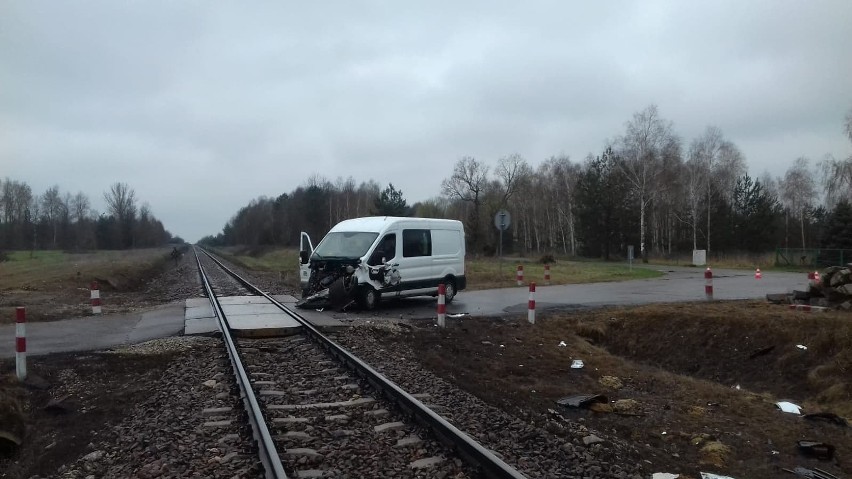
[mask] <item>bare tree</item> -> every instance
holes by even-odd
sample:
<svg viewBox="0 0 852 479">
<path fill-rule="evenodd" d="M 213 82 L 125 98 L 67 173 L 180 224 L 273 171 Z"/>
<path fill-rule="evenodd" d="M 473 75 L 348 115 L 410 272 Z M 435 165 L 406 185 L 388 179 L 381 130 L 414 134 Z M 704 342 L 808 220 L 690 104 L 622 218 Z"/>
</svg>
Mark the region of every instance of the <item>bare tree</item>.
<svg viewBox="0 0 852 479">
<path fill-rule="evenodd" d="M 474 247 L 480 246 L 480 231 L 482 195 L 487 185 L 487 176 L 489 168 L 472 157 L 463 157 L 456 163 L 452 176 L 442 181 L 442 192 L 445 196 L 463 201 L 471 204 L 473 208 L 469 219 L 468 226 L 471 236 L 471 242 Z"/>
<path fill-rule="evenodd" d="M 690 151 L 690 158 L 685 165 L 685 194 L 687 203 L 689 218 L 686 222 L 690 225 L 692 230 L 693 250 L 698 249 L 697 240 L 698 223 L 699 219 L 699 211 L 704 198 L 707 181 L 706 179 L 709 174 L 707 170 L 706 165 L 695 151 Z"/>
<path fill-rule="evenodd" d="M 532 169 L 523 157 L 518 154 L 512 154 L 499 159 L 495 173 L 500 182 L 502 191 L 501 206 L 506 204 L 516 192 L 520 183 L 532 175 Z"/>
<path fill-rule="evenodd" d="M 704 182 L 702 190 L 705 199 L 706 215 L 706 249 L 709 254 L 710 248 L 711 214 L 714 197 L 722 197 L 729 201 L 733 192 L 737 178 L 745 172 L 745 165 L 742 155 L 737 147 L 731 142 L 725 139 L 720 129 L 714 126 L 708 126 L 703 135 L 693 141 L 690 151 L 690 159 L 699 164 L 692 166 L 702 171 Z"/>
<path fill-rule="evenodd" d="M 133 224 L 135 220 L 137 209 L 137 202 L 135 192 L 128 184 L 117 182 L 112 185 L 109 191 L 104 193 L 104 198 L 110 213 L 116 220 L 119 228 L 118 235 L 118 247 L 129 247 L 133 245 Z"/>
<path fill-rule="evenodd" d="M 841 199 L 852 200 L 852 154 L 844 160 L 838 160 L 828 154 L 826 158 L 818 165 L 822 174 L 822 183 L 826 192 L 826 204 L 829 206 L 835 206 Z M 852 108 L 846 114 L 844 125 L 844 132 L 852 143 Z"/>
<path fill-rule="evenodd" d="M 630 184 L 635 195 L 639 202 L 640 226 L 640 251 L 643 261 L 647 261 L 646 234 L 646 211 L 649 204 L 656 196 L 658 191 L 657 178 L 663 171 L 663 157 L 667 150 L 675 148 L 679 141 L 673 133 L 671 123 L 660 118 L 656 105 L 651 105 L 644 110 L 633 115 L 633 119 L 627 123 L 626 132 L 619 142 L 623 161 L 619 164 Z"/>
<path fill-rule="evenodd" d="M 782 194 L 782 199 L 786 208 L 795 216 L 799 217 L 800 221 L 802 248 L 806 248 L 804 223 L 809 209 L 811 208 L 816 197 L 816 192 L 814 176 L 809 167 L 809 160 L 804 157 L 800 157 L 795 162 L 787 171 L 781 186 Z"/>
<path fill-rule="evenodd" d="M 57 245 L 58 226 L 63 215 L 64 205 L 61 198 L 58 185 L 55 185 L 46 191 L 41 197 L 41 213 L 46 222 L 50 225 L 52 232 L 52 247 L 55 249 Z"/>
</svg>

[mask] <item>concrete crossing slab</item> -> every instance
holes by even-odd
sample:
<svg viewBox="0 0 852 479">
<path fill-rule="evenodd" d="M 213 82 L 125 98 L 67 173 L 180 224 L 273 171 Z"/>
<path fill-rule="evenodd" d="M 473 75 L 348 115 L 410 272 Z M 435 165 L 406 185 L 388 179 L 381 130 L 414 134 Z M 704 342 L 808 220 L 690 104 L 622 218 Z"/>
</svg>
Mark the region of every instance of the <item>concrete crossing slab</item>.
<svg viewBox="0 0 852 479">
<path fill-rule="evenodd" d="M 283 336 L 294 334 L 303 326 L 263 296 L 231 296 L 219 298 L 219 301 L 232 329 L 237 336 L 246 337 L 260 337 Z M 193 298 L 186 301 L 184 328 L 184 335 L 201 335 L 219 333 L 218 322 L 207 298 Z M 311 315 L 307 319 L 320 328 L 344 326 L 340 321 L 320 315 Z M 286 306 L 291 306 L 297 299 L 288 295 L 277 295 L 272 297 Z"/>
</svg>

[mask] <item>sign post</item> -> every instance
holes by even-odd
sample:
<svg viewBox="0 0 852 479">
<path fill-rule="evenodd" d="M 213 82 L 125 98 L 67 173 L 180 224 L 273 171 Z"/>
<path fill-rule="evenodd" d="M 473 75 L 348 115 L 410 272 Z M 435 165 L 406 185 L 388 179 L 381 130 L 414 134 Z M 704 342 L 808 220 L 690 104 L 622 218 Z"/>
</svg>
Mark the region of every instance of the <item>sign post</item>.
<svg viewBox="0 0 852 479">
<path fill-rule="evenodd" d="M 632 271 L 632 264 L 634 257 L 634 249 L 633 245 L 628 245 L 627 247 L 628 249 L 627 254 L 628 252 L 629 270 Z"/>
<path fill-rule="evenodd" d="M 503 231 L 507 230 L 511 223 L 511 216 L 507 210 L 500 210 L 495 214 L 494 221 L 494 226 L 498 229 L 499 233 L 498 256 L 498 277 L 502 277 L 502 260 L 503 250 L 502 243 Z"/>
</svg>

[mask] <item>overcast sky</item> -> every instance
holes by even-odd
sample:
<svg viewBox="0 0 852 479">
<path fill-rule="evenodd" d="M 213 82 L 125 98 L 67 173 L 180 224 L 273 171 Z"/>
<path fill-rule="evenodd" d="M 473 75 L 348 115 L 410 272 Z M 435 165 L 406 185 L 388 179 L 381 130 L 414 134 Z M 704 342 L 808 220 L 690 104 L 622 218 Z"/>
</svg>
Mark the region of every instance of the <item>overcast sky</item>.
<svg viewBox="0 0 852 479">
<path fill-rule="evenodd" d="M 0 0 L 0 176 L 27 182 L 38 195 L 56 183 L 62 192 L 87 192 L 97 210 L 105 210 L 102 195 L 114 182 L 127 182 L 171 232 L 191 242 L 220 231 L 231 216 L 253 198 L 290 192 L 312 175 L 395 184 L 410 203 L 436 196 L 460 156 L 472 156 L 494 166 L 498 157 L 518 152 L 534 167 L 551 155 L 566 154 L 578 162 L 623 132 L 633 113 L 655 103 L 686 146 L 709 125 L 716 126 L 744 152 L 751 174 L 782 175 L 799 155 L 820 161 L 827 153 L 844 159 L 852 149 L 842 130 L 843 117 L 852 106 L 852 1 L 489 2 L 396 2 L 24 1 Z"/>
</svg>

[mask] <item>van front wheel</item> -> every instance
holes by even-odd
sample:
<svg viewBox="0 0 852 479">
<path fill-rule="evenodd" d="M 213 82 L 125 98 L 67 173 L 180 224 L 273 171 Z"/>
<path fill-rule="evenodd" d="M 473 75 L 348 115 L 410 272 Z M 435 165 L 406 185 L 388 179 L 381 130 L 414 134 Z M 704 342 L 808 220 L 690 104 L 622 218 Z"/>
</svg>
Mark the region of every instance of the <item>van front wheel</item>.
<svg viewBox="0 0 852 479">
<path fill-rule="evenodd" d="M 371 287 L 369 286 L 363 286 L 360 290 L 358 296 L 358 303 L 361 308 L 365 310 L 374 310 L 377 306 L 380 300 L 380 293 Z"/>
<path fill-rule="evenodd" d="M 448 304 L 453 300 L 456 294 L 456 290 L 455 283 L 453 279 L 447 278 L 445 285 L 445 302 Z"/>
</svg>

